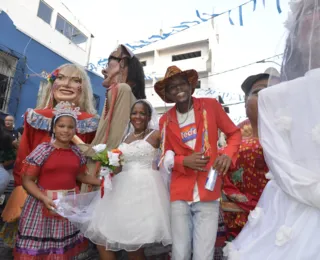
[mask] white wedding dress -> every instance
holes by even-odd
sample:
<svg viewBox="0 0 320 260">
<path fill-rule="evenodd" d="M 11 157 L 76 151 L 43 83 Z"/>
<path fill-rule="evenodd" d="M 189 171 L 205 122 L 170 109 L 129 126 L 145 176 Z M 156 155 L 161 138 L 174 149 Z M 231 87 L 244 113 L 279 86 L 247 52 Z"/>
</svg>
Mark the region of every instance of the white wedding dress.
<svg viewBox="0 0 320 260">
<path fill-rule="evenodd" d="M 156 150 L 147 140 L 148 136 L 143 140 L 138 140 L 128 144 L 123 142 L 119 148 L 123 153 L 124 161 L 122 172 L 116 175 L 112 179 L 112 190 L 106 191 L 102 199 L 100 192 L 101 191 L 77 195 L 76 198 L 71 196 L 65 198 L 59 201 L 58 206 L 58 212 L 79 227 L 81 232 L 94 243 L 98 245 L 105 246 L 107 250 L 117 251 L 123 249 L 127 251 L 134 251 L 142 247 L 155 244 L 161 244 L 165 246 L 171 244 L 170 214 L 169 213 L 170 208 L 169 195 L 160 172 L 152 169 L 152 164 Z"/>
<path fill-rule="evenodd" d="M 320 86 L 320 68 L 308 72 L 305 77 L 300 78 L 271 87 L 259 93 L 259 129 L 261 143 L 263 147 L 266 160 L 270 170 L 267 176 L 271 179 L 265 189 L 255 210 L 250 213 L 247 224 L 235 240 L 224 248 L 225 255 L 230 260 L 320 260 L 320 240 L 316 238 L 320 231 Z"/>
</svg>

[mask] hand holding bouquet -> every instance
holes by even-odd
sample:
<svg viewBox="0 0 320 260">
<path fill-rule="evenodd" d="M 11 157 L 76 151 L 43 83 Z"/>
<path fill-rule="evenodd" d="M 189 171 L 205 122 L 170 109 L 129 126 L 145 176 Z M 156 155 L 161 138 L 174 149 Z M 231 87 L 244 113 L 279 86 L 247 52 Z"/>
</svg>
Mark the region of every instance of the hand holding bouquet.
<svg viewBox="0 0 320 260">
<path fill-rule="evenodd" d="M 107 150 L 105 144 L 100 144 L 92 147 L 95 152 L 96 153 L 92 156 L 92 160 L 100 162 L 101 166 L 100 172 L 101 184 L 101 197 L 103 197 L 104 193 L 104 189 L 112 190 L 112 183 L 111 181 L 114 174 L 117 170 L 123 163 L 123 159 L 121 150 L 117 149 L 114 149 L 110 151 Z"/>
</svg>

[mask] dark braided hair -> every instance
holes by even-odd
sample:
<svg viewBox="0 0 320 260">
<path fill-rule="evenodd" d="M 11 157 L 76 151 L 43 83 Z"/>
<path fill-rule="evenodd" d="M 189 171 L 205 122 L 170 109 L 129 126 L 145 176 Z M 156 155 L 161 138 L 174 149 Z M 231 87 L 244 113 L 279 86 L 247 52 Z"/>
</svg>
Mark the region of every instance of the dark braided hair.
<svg viewBox="0 0 320 260">
<path fill-rule="evenodd" d="M 145 78 L 144 71 L 142 65 L 136 56 L 133 56 L 132 58 L 128 60 L 128 71 L 127 82 L 133 84 L 132 87 L 132 91 L 134 95 L 137 99 L 144 99 L 146 98 L 145 89 Z"/>
</svg>

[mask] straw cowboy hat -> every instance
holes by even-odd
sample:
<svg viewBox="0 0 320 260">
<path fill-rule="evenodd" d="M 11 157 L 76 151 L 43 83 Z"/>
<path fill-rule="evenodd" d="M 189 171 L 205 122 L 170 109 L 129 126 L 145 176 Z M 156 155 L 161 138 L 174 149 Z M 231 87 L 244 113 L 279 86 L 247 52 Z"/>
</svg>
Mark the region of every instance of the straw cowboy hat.
<svg viewBox="0 0 320 260">
<path fill-rule="evenodd" d="M 185 77 L 188 81 L 192 88 L 192 95 L 198 83 L 198 74 L 194 69 L 183 71 L 176 66 L 171 66 L 167 68 L 167 70 L 164 79 L 163 79 L 155 84 L 154 88 L 156 92 L 160 97 L 161 99 L 167 103 L 174 103 L 166 97 L 165 92 L 165 88 L 169 80 L 175 77 L 180 76 Z"/>
</svg>

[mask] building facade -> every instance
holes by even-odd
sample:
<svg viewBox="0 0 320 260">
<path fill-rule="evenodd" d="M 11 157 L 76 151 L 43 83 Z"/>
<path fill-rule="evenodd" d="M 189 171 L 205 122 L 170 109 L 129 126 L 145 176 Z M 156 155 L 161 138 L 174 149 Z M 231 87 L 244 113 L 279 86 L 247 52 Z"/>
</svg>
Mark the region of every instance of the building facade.
<svg viewBox="0 0 320 260">
<path fill-rule="evenodd" d="M 194 94 L 197 97 L 207 97 L 216 98 L 222 103 L 233 103 L 237 101 L 243 102 L 243 96 L 236 93 L 225 93 L 221 88 L 220 83 L 215 80 L 214 73 L 219 70 L 217 62 L 219 55 L 219 34 L 212 23 L 208 22 L 190 28 L 187 30 L 176 34 L 169 37 L 165 40 L 154 43 L 141 49 L 135 51 L 136 56 L 139 58 L 144 67 L 144 71 L 146 76 L 146 92 L 147 98 L 153 105 L 159 114 L 162 114 L 170 108 L 173 104 L 165 104 L 157 95 L 153 87 L 155 82 L 163 78 L 168 66 L 175 65 L 183 70 L 194 69 L 198 72 L 199 76 L 198 84 Z"/>
<path fill-rule="evenodd" d="M 0 4 L 0 111 L 4 114 L 13 114 L 16 118 L 16 125 L 20 126 L 24 120 L 21 117 L 27 109 L 36 107 L 38 99 L 46 83 L 46 76 L 57 67 L 65 63 L 75 63 L 83 66 L 87 66 L 90 56 L 90 52 L 93 36 L 72 14 L 60 1 L 50 0 L 30 0 L 26 1 L 20 0 L 2 0 Z M 102 77 L 92 72 L 88 71 L 97 105 L 97 110 L 101 113 L 105 92 L 102 86 Z"/>
</svg>

